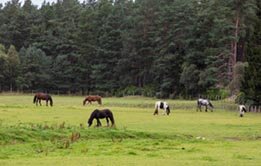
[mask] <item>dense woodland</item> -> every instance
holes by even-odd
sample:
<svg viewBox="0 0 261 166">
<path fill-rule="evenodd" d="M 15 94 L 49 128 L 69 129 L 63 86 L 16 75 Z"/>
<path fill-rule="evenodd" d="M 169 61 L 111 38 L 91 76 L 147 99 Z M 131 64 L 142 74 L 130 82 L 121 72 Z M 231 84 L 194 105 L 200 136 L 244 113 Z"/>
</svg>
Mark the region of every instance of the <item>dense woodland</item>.
<svg viewBox="0 0 261 166">
<path fill-rule="evenodd" d="M 255 0 L 123 0 L 88 0 L 82 3 L 75 0 L 59 0 L 55 3 L 49 3 L 43 2 L 42 6 L 38 7 L 32 4 L 31 0 L 26 0 L 23 5 L 17 0 L 12 0 L 0 6 L 0 91 L 15 91 L 38 90 L 50 92 L 57 91 L 64 93 L 78 93 L 87 94 L 92 93 L 121 96 L 129 94 L 173 98 L 177 97 L 196 96 L 202 94 L 229 95 L 238 94 L 248 99 L 260 102 L 261 94 L 261 0 Z"/>
</svg>

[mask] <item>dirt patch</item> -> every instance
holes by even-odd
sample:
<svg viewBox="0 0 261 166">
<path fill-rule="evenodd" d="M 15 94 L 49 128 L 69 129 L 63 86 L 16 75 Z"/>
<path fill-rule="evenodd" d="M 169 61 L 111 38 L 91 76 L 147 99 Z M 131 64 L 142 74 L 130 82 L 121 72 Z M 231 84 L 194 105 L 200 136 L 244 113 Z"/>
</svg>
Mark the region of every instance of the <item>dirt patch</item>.
<svg viewBox="0 0 261 166">
<path fill-rule="evenodd" d="M 254 139 L 258 140 L 261 140 L 261 136 L 258 136 Z"/>
<path fill-rule="evenodd" d="M 224 137 L 225 140 L 230 141 L 241 141 L 241 138 L 237 137 Z"/>
</svg>

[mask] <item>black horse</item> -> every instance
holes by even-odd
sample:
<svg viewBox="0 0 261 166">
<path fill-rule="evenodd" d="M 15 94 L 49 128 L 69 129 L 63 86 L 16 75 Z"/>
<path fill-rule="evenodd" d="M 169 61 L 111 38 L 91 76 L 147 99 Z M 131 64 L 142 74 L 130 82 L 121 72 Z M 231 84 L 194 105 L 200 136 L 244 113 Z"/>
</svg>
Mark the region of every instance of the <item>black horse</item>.
<svg viewBox="0 0 261 166">
<path fill-rule="evenodd" d="M 108 127 L 109 125 L 109 118 L 111 122 L 111 127 L 113 127 L 115 122 L 114 119 L 113 114 L 109 109 L 105 109 L 101 110 L 95 109 L 91 114 L 89 119 L 88 122 L 88 126 L 89 128 L 92 124 L 94 119 L 98 120 L 97 121 L 97 127 L 101 126 L 102 125 L 99 119 L 101 119 L 106 118 L 107 124 Z"/>
<path fill-rule="evenodd" d="M 50 105 L 53 106 L 53 102 L 52 98 L 49 94 L 41 93 L 36 93 L 33 100 L 33 102 L 34 104 L 35 102 L 38 107 L 38 101 L 41 106 L 41 100 L 46 100 L 46 106 L 48 106 L 48 101 L 50 101 Z"/>
</svg>

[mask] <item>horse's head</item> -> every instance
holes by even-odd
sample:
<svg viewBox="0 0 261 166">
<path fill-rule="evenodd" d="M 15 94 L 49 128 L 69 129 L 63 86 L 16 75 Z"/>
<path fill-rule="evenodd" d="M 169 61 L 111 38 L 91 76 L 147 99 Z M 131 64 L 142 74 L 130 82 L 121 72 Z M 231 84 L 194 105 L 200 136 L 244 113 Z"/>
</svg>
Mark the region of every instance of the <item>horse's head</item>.
<svg viewBox="0 0 261 166">
<path fill-rule="evenodd" d="M 47 95 L 47 97 L 50 102 L 50 106 L 53 106 L 53 101 L 51 96 L 49 95 Z"/>
<path fill-rule="evenodd" d="M 37 95 L 35 95 L 33 99 L 33 103 L 36 103 L 37 97 Z"/>
<path fill-rule="evenodd" d="M 88 100 L 89 102 L 89 96 L 87 96 L 83 101 L 83 107 L 85 105 Z"/>
<path fill-rule="evenodd" d="M 92 125 L 93 119 L 89 118 L 88 123 L 88 127 L 90 127 Z"/>
<path fill-rule="evenodd" d="M 92 125 L 93 121 L 93 119 L 97 116 L 97 112 L 99 112 L 99 110 L 95 109 L 91 114 L 89 118 L 87 124 L 88 122 L 88 127 L 90 127 Z"/>
<path fill-rule="evenodd" d="M 210 108 L 213 112 L 214 107 L 210 101 L 208 101 L 209 103 Z"/>
</svg>

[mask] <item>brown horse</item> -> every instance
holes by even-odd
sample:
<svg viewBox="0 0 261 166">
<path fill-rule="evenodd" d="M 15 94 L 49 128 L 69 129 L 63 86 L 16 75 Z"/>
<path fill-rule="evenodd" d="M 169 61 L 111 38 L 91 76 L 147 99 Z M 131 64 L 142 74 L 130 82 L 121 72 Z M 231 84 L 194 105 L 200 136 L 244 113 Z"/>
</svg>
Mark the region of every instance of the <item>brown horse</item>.
<svg viewBox="0 0 261 166">
<path fill-rule="evenodd" d="M 41 93 L 36 93 L 33 100 L 33 103 L 36 103 L 36 106 L 38 106 L 38 101 L 41 106 L 41 100 L 46 100 L 46 106 L 48 106 L 48 101 L 50 101 L 50 106 L 53 106 L 53 102 L 52 98 L 49 94 Z"/>
<path fill-rule="evenodd" d="M 88 102 L 87 105 L 88 103 L 93 104 L 91 103 L 97 101 L 100 106 L 102 103 L 101 96 L 86 96 L 86 97 L 83 102 L 83 105 L 87 104 L 85 103 Z"/>
</svg>

